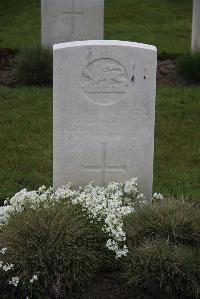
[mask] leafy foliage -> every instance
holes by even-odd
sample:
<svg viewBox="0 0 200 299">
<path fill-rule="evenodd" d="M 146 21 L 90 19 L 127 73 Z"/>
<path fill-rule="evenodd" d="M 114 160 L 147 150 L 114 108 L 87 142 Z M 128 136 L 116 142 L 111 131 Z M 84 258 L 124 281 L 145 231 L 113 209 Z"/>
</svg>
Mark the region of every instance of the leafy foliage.
<svg viewBox="0 0 200 299">
<path fill-rule="evenodd" d="M 199 298 L 200 276 L 199 270 L 200 266 L 199 250 L 182 245 L 176 246 L 164 240 L 150 240 L 145 242 L 137 247 L 133 247 L 126 261 L 124 270 L 123 277 L 127 285 L 144 292 L 153 295 L 153 298 L 186 298 L 188 295 L 191 298 Z"/>
<path fill-rule="evenodd" d="M 200 253 L 199 249 L 200 241 L 200 209 L 190 203 L 179 200 L 174 200 L 171 199 L 147 205 L 141 208 L 135 213 L 129 216 L 125 222 L 127 237 L 127 244 L 129 251 L 128 256 L 124 259 L 123 266 L 123 279 L 127 285 L 137 290 L 138 288 L 142 291 L 159 298 L 186 298 L 183 296 L 191 296 L 191 298 L 198 298 L 200 291 Z"/>
<path fill-rule="evenodd" d="M 178 71 L 180 75 L 184 78 L 188 80 L 190 80 L 196 83 L 200 83 L 200 53 L 197 53 L 193 54 L 186 54 L 180 57 L 178 61 Z"/>
<path fill-rule="evenodd" d="M 144 206 L 143 208 L 139 209 L 137 213 L 132 214 L 126 221 L 127 237 L 132 246 L 140 244 L 147 240 L 151 240 L 158 239 L 165 240 L 172 243 L 176 245 L 182 244 L 197 247 L 197 249 L 200 245 L 200 209 L 194 207 L 192 203 L 186 202 L 183 200 L 168 199 L 148 205 Z"/>
<path fill-rule="evenodd" d="M 58 204 L 58 205 L 37 210 L 28 209 L 21 213 L 15 213 L 10 219 L 8 224 L 2 228 L 0 235 L 1 245 L 7 248 L 7 252 L 3 257 L 8 261 L 16 265 L 15 270 L 20 278 L 25 283 L 20 284 L 23 294 L 29 287 L 31 278 L 34 274 L 38 274 L 38 281 L 34 283 L 35 288 L 38 293 L 47 295 L 53 298 L 66 298 L 66 293 L 73 288 L 85 284 L 95 275 L 107 258 L 105 251 L 105 237 L 102 231 L 92 224 L 88 218 L 84 216 L 80 208 L 69 204 Z"/>
<path fill-rule="evenodd" d="M 29 86 L 39 85 L 44 86 L 52 85 L 53 79 L 53 58 L 52 51 L 48 49 L 44 48 L 37 46 L 39 47 L 25 49 L 20 53 L 17 61 L 17 65 L 16 74 L 18 83 Z"/>
</svg>

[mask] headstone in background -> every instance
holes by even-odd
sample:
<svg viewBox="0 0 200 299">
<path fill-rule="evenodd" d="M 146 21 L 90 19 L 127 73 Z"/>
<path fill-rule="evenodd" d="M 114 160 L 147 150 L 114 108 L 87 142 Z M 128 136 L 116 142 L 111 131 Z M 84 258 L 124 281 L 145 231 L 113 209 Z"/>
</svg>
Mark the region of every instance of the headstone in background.
<svg viewBox="0 0 200 299">
<path fill-rule="evenodd" d="M 42 46 L 51 47 L 53 46 L 53 44 L 70 41 L 79 40 L 103 39 L 104 23 L 104 0 L 42 0 L 41 5 L 42 17 L 41 15 L 42 29 Z"/>
<path fill-rule="evenodd" d="M 193 53 L 200 52 L 200 0 L 193 0 L 193 13 L 192 30 L 192 51 Z"/>
<path fill-rule="evenodd" d="M 103 185 L 109 182 L 122 180 L 137 176 L 140 189 L 149 199 L 152 191 L 154 143 L 154 119 L 155 109 L 157 49 L 153 46 L 129 42 L 113 41 L 84 41 L 59 44 L 54 46 L 54 154 L 54 167 L 53 174 L 55 187 L 74 181 L 76 186 L 86 184 L 91 181 L 99 185 Z"/>
</svg>

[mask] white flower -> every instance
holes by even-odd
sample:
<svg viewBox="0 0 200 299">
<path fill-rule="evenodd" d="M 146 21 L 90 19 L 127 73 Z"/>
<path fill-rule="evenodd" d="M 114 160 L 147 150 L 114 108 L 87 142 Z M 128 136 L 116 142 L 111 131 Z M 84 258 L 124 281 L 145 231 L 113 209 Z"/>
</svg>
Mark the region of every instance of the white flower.
<svg viewBox="0 0 200 299">
<path fill-rule="evenodd" d="M 30 283 L 32 283 L 37 280 L 38 280 L 38 277 L 35 273 L 30 280 Z"/>
<path fill-rule="evenodd" d="M 44 185 L 42 185 L 38 190 L 39 193 L 41 193 L 45 191 L 46 190 L 46 186 Z"/>
<path fill-rule="evenodd" d="M 14 265 L 11 263 L 12 264 L 8 264 L 4 265 L 2 269 L 4 269 L 2 270 L 6 272 L 12 269 L 13 267 L 14 269 Z"/>
<path fill-rule="evenodd" d="M 19 277 L 12 277 L 12 279 L 13 280 L 9 281 L 9 284 L 16 286 L 18 285 L 19 281 Z"/>
<path fill-rule="evenodd" d="M 87 214 L 91 222 L 91 223 L 102 222 L 102 229 L 108 236 L 108 241 L 106 244 L 107 248 L 115 252 L 117 258 L 127 254 L 127 249 L 124 243 L 126 239 L 125 233 L 123 230 L 123 220 L 125 216 L 135 211 L 135 202 L 145 203 L 144 195 L 139 193 L 137 183 L 137 178 L 131 178 L 130 180 L 123 182 L 112 182 L 106 187 L 93 186 L 91 183 L 84 187 L 79 187 L 78 190 L 73 190 L 70 182 L 68 185 L 59 187 L 55 192 L 52 187 L 48 188 L 44 186 L 40 187 L 37 191 L 28 191 L 24 189 L 17 193 L 8 201 L 8 205 L 0 208 L 0 225 L 5 225 L 13 213 L 20 213 L 28 207 L 34 210 L 40 209 L 41 207 L 48 208 L 62 202 L 69 202 L 74 205 L 80 205 L 83 212 Z M 37 274 L 30 279 L 31 284 L 36 280 Z"/>
<path fill-rule="evenodd" d="M 152 199 L 157 200 L 163 200 L 163 195 L 159 193 L 155 192 L 152 197 Z"/>
<path fill-rule="evenodd" d="M 144 199 L 145 197 L 142 193 L 138 195 L 137 198 L 138 199 Z"/>
<path fill-rule="evenodd" d="M 38 276 L 34 274 L 33 277 L 34 280 L 38 280 Z"/>
<path fill-rule="evenodd" d="M 138 191 L 137 186 L 137 178 L 134 178 L 130 179 L 131 180 L 125 182 L 124 191 L 124 192 L 128 194 L 135 193 Z"/>
<path fill-rule="evenodd" d="M 4 255 L 6 253 L 7 249 L 7 247 L 5 247 L 1 249 L 0 253 Z"/>
</svg>

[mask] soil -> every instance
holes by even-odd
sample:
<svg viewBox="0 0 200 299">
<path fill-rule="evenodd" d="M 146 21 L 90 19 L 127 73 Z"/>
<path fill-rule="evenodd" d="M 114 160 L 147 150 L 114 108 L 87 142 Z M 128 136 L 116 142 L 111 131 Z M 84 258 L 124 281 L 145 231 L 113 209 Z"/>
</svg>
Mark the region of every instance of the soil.
<svg viewBox="0 0 200 299">
<path fill-rule="evenodd" d="M 191 82 L 188 82 L 179 76 L 177 72 L 177 58 L 174 56 L 168 56 L 168 58 L 165 54 L 165 56 L 161 56 L 158 58 L 157 79 L 157 84 L 180 85 L 191 85 Z M 9 86 L 15 86 L 17 82 L 16 83 L 15 72 L 15 61 L 16 53 L 14 50 L 7 48 L 0 48 L 0 85 Z"/>
<path fill-rule="evenodd" d="M 68 299 L 112 299 L 116 298 L 125 299 L 132 299 L 132 298 L 136 299 L 136 297 L 131 296 L 130 292 L 124 288 L 120 280 L 119 281 L 120 273 L 118 272 L 109 272 L 105 273 L 102 273 L 87 287 L 83 289 L 78 292 L 71 293 L 71 294 Z"/>
<path fill-rule="evenodd" d="M 64 298 L 69 299 L 157 299 L 148 295 L 149 296 L 135 294 L 134 292 L 123 287 L 123 285 L 119 278 L 120 278 L 120 273 L 117 271 L 113 272 L 107 272 L 101 273 L 96 277 L 94 281 L 87 286 L 81 289 L 79 289 L 69 294 L 64 296 Z M 5 285 L 5 283 L 3 287 L 0 282 L 0 299 L 16 299 L 20 297 L 14 294 L 14 288 Z M 162 299 L 162 296 L 157 298 Z"/>
<path fill-rule="evenodd" d="M 178 85 L 186 85 L 191 84 L 178 75 L 177 68 L 177 58 L 169 58 L 162 60 L 158 59 L 157 72 L 157 84 L 161 84 Z"/>
<path fill-rule="evenodd" d="M 14 50 L 7 48 L 0 48 L 0 85 L 8 86 L 12 86 L 16 85 L 15 70 L 15 61 L 16 53 Z"/>
</svg>

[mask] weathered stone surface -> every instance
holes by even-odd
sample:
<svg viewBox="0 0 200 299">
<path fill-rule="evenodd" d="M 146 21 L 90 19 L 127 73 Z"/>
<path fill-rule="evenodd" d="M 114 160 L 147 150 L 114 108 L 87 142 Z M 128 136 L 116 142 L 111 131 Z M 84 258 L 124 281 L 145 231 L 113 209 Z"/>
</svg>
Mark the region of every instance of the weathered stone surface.
<svg viewBox="0 0 200 299">
<path fill-rule="evenodd" d="M 192 51 L 193 53 L 200 52 L 200 0 L 193 0 L 193 12 L 192 29 Z"/>
<path fill-rule="evenodd" d="M 104 13 L 104 0 L 41 0 L 41 10 L 42 14 L 41 18 L 42 26 L 42 46 L 52 47 L 53 44 L 70 41 L 79 40 L 103 39 Z"/>
<path fill-rule="evenodd" d="M 96 184 L 103 185 L 111 181 L 118 181 L 137 176 L 141 191 L 149 198 L 152 191 L 154 143 L 154 125 L 156 82 L 156 68 L 157 56 L 155 47 L 136 43 L 116 41 L 86 41 L 54 45 L 54 172 L 54 187 L 64 184 L 70 181 L 78 185 L 86 184 L 92 180 Z"/>
</svg>

